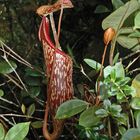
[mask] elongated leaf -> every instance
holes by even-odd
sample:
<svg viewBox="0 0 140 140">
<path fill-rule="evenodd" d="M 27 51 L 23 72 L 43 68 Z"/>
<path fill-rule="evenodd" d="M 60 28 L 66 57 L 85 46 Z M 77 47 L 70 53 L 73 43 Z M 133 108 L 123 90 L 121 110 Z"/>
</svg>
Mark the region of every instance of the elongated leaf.
<svg viewBox="0 0 140 140">
<path fill-rule="evenodd" d="M 35 97 L 39 95 L 41 90 L 39 86 L 34 86 L 29 88 L 29 92 L 31 97 Z"/>
<path fill-rule="evenodd" d="M 0 90 L 0 96 L 1 98 L 4 94 L 4 92 L 1 88 Z"/>
<path fill-rule="evenodd" d="M 100 109 L 96 111 L 95 114 L 100 117 L 103 118 L 108 116 L 108 114 L 107 110 L 104 109 Z"/>
<path fill-rule="evenodd" d="M 137 115 L 136 119 L 136 123 L 137 127 L 139 130 L 140 132 L 140 111 Z"/>
<path fill-rule="evenodd" d="M 138 97 L 134 97 L 131 102 L 131 106 L 133 109 L 140 110 L 140 98 Z"/>
<path fill-rule="evenodd" d="M 138 31 L 136 31 L 132 33 L 127 37 L 136 38 L 140 38 L 140 32 Z"/>
<path fill-rule="evenodd" d="M 127 35 L 134 32 L 133 28 L 131 27 L 122 27 L 119 32 L 119 35 Z"/>
<path fill-rule="evenodd" d="M 119 63 L 116 63 L 114 67 L 116 72 L 116 77 L 118 78 L 123 77 L 124 79 L 125 75 L 125 72 L 123 66 L 121 62 L 117 62 Z"/>
<path fill-rule="evenodd" d="M 117 41 L 120 45 L 124 47 L 133 51 L 136 51 L 140 49 L 139 39 L 137 38 L 132 38 L 128 36 L 120 35 L 119 37 L 118 35 Z"/>
<path fill-rule="evenodd" d="M 98 6 L 97 6 L 94 12 L 95 13 L 103 13 L 111 11 L 106 7 L 104 5 L 100 5 Z"/>
<path fill-rule="evenodd" d="M 121 28 L 125 20 L 134 12 L 139 9 L 139 4 L 137 0 L 132 0 L 128 2 L 123 6 L 122 6 L 111 14 L 106 18 L 104 19 L 102 25 L 103 29 L 107 29 L 107 28 L 111 27 L 115 29 L 117 31 Z"/>
<path fill-rule="evenodd" d="M 119 126 L 119 132 L 122 136 L 126 131 L 126 128 L 122 126 Z"/>
<path fill-rule="evenodd" d="M 32 76 L 35 77 L 39 77 L 43 75 L 39 72 L 32 69 L 26 68 L 25 72 L 26 70 L 26 75 Z"/>
<path fill-rule="evenodd" d="M 84 59 L 85 62 L 92 68 L 98 71 L 99 69 L 100 71 L 101 66 L 102 65 L 94 60 L 90 59 Z"/>
<path fill-rule="evenodd" d="M 134 21 L 135 25 L 134 23 L 134 29 L 140 29 L 140 13 L 139 11 L 135 17 L 135 21 L 134 19 L 135 23 Z"/>
<path fill-rule="evenodd" d="M 140 140 L 140 133 L 138 129 L 134 128 L 130 129 L 129 128 L 123 136 L 121 140 Z"/>
<path fill-rule="evenodd" d="M 60 105 L 60 106 L 57 111 L 55 118 L 58 119 L 63 119 L 68 118 L 77 114 L 86 109 L 88 104 L 87 102 L 77 99 L 74 99 L 67 101 Z"/>
<path fill-rule="evenodd" d="M 34 114 L 35 110 L 35 104 L 31 104 L 27 110 L 27 114 L 28 116 L 32 116 Z"/>
<path fill-rule="evenodd" d="M 26 107 L 23 103 L 21 106 L 21 110 L 24 115 L 26 111 Z"/>
<path fill-rule="evenodd" d="M 115 9 L 118 9 L 119 7 L 124 5 L 124 3 L 120 0 L 111 0 L 113 5 Z"/>
<path fill-rule="evenodd" d="M 132 82 L 132 88 L 133 86 L 136 92 L 135 97 L 140 97 L 140 74 L 138 74 L 134 79 Z"/>
<path fill-rule="evenodd" d="M 42 127 L 43 126 L 43 122 L 41 121 L 36 121 L 31 123 L 32 127 L 36 128 L 37 129 Z"/>
<path fill-rule="evenodd" d="M 80 116 L 79 121 L 79 125 L 86 127 L 91 127 L 96 125 L 100 122 L 100 118 L 95 114 L 95 111 L 98 109 L 95 107 L 91 107 L 89 108 L 83 112 Z"/>
<path fill-rule="evenodd" d="M 0 140 L 4 140 L 5 135 L 5 131 L 3 126 L 0 122 Z"/>
<path fill-rule="evenodd" d="M 6 61 L 2 61 L 1 63 L 0 61 L 0 73 L 3 74 L 8 74 L 12 72 L 13 72 L 13 70 L 10 66 Z M 16 63 L 12 61 L 9 61 L 13 68 L 16 69 L 17 67 Z"/>
<path fill-rule="evenodd" d="M 29 128 L 30 122 L 26 122 L 24 123 L 19 123 L 15 125 L 10 129 L 6 135 L 5 140 L 23 140 L 26 136 L 29 130 Z"/>
</svg>

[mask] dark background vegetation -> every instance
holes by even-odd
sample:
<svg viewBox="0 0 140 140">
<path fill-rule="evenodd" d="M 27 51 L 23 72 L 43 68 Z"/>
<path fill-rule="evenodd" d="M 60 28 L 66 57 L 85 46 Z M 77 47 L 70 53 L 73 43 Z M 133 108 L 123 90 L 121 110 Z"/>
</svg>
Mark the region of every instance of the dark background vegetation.
<svg viewBox="0 0 140 140">
<path fill-rule="evenodd" d="M 68 9 L 64 10 L 62 22 L 60 41 L 63 50 L 68 53 L 72 54 L 75 61 L 74 65 L 73 78 L 75 90 L 75 95 L 80 97 L 80 95 L 77 89 L 77 85 L 85 83 L 89 85 L 95 85 L 89 82 L 80 72 L 79 64 L 85 65 L 83 61 L 84 58 L 90 58 L 95 60 L 101 62 L 102 55 L 104 47 L 103 38 L 103 32 L 101 25 L 103 19 L 113 11 L 113 7 L 110 0 L 72 0 L 74 7 L 73 9 Z M 42 71 L 44 71 L 44 65 L 42 48 L 41 44 L 38 39 L 38 33 L 39 25 L 41 21 L 41 17 L 36 14 L 36 8 L 43 4 L 47 4 L 47 1 L 43 0 L 0 0 L 0 39 L 4 41 L 8 46 L 30 63 L 34 66 L 39 68 Z M 13 89 L 12 85 L 7 84 L 4 89 L 6 98 L 14 101 L 13 96 L 11 93 L 12 90 L 15 93 L 20 92 L 16 95 L 20 102 L 24 103 L 27 106 L 35 102 L 35 100 L 28 97 L 21 97 L 20 90 L 15 86 Z M 17 72 L 22 78 L 25 83 L 29 83 L 26 78 L 25 66 L 17 62 L 18 67 Z M 74 139 L 75 132 L 72 131 L 72 129 L 66 126 L 64 133 L 60 139 L 66 135 L 67 135 L 67 139 Z M 111 11 L 109 12 L 100 14 L 96 14 L 95 10 L 98 5 L 104 5 Z M 45 101 L 45 85 L 40 84 L 41 90 L 39 97 L 40 98 Z M 29 133 L 30 137 L 36 137 L 36 139 L 40 139 L 36 130 L 32 129 L 33 133 Z M 126 55 L 130 51 L 117 47 L 121 54 L 121 56 Z M 86 70 L 93 79 L 97 78 L 87 67 Z M 54 17 L 57 25 L 58 18 L 59 16 L 59 12 L 55 12 Z M 36 102 L 36 109 L 44 108 Z M 7 113 L 8 111 L 4 109 L 0 109 L 0 113 Z M 36 113 L 35 115 L 43 117 L 43 113 Z M 7 81 L 4 77 L 0 79 L 1 82 Z M 108 63 L 108 56 L 106 59 L 106 66 Z M 19 107 L 17 110 L 20 114 L 21 111 Z M 22 121 L 20 118 L 15 121 Z M 7 107 L 15 109 L 12 107 L 7 105 Z M 4 53 L 0 52 L 1 56 Z M 41 80 L 44 81 L 43 77 Z M 39 130 L 41 135 L 41 130 Z"/>
</svg>

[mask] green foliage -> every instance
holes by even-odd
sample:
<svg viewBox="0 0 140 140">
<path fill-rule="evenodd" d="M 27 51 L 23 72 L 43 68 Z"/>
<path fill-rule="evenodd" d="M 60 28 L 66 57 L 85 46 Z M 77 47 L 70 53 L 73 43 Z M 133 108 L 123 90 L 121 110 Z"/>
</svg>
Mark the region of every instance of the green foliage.
<svg viewBox="0 0 140 140">
<path fill-rule="evenodd" d="M 114 28 L 116 32 L 116 35 L 115 40 L 117 40 L 117 41 L 120 45 L 124 47 L 132 50 L 133 51 L 139 50 L 140 48 L 140 44 L 139 46 L 138 39 L 136 38 L 130 38 L 129 35 L 121 35 L 122 30 L 124 25 L 124 23 L 128 18 L 129 16 L 133 14 L 138 10 L 139 10 L 139 4 L 137 0 L 132 0 L 126 3 L 126 4 L 121 6 L 121 7 L 117 9 L 106 18 L 103 20 L 102 25 L 103 29 L 106 29 L 110 27 Z M 135 19 L 131 19 L 135 21 L 134 29 L 135 27 L 135 29 L 140 25 L 136 25 L 139 23 L 139 15 L 138 13 L 135 17 Z M 125 30 L 130 26 L 129 23 L 125 23 L 128 24 L 124 29 Z M 133 27 L 131 27 L 132 30 Z M 132 26 L 134 25 L 130 25 Z M 115 3 L 114 4 L 115 6 Z"/>
<path fill-rule="evenodd" d="M 126 132 L 123 136 L 121 140 L 139 140 L 140 138 L 140 133 L 138 129 L 134 128 L 131 128 L 133 129 L 130 129 L 127 131 Z"/>
<path fill-rule="evenodd" d="M 17 67 L 16 63 L 12 61 L 10 61 L 8 62 L 12 65 L 10 66 L 6 61 L 2 61 L 1 63 L 0 61 L 0 74 L 8 74 L 14 71 Z M 12 67 L 11 68 L 11 66 L 12 66 Z"/>
<path fill-rule="evenodd" d="M 134 29 L 140 29 L 140 22 L 139 24 L 140 18 L 140 12 L 138 12 L 135 17 L 134 22 Z"/>
<path fill-rule="evenodd" d="M 25 122 L 27 123 L 19 123 L 15 125 L 11 128 L 10 129 L 7 133 L 5 137 L 5 140 L 23 140 L 26 136 L 29 130 L 29 128 L 30 122 Z"/>
<path fill-rule="evenodd" d="M 106 29 L 110 27 L 114 28 L 116 31 L 117 33 L 121 27 L 122 27 L 125 20 L 134 12 L 139 9 L 139 4 L 137 0 L 132 0 L 128 2 L 123 6 L 122 6 L 111 14 L 105 19 L 104 20 L 102 24 L 103 29 Z"/>
<path fill-rule="evenodd" d="M 106 7 L 102 5 L 98 5 L 100 6 L 97 6 L 94 12 L 95 13 L 102 13 L 109 12 L 109 9 Z"/>
<path fill-rule="evenodd" d="M 111 0 L 113 5 L 115 9 L 117 9 L 125 4 L 123 2 L 122 0 Z"/>
<path fill-rule="evenodd" d="M 60 105 L 60 106 L 57 111 L 56 116 L 55 118 L 58 119 L 63 119 L 68 118 L 81 112 L 87 108 L 88 104 L 87 102 L 77 99 L 75 99 L 67 101 Z"/>
<path fill-rule="evenodd" d="M 1 98 L 4 94 L 4 92 L 1 88 L 0 90 L 0 96 Z"/>
<path fill-rule="evenodd" d="M 94 60 L 88 59 L 84 59 L 84 60 L 89 66 L 97 71 L 99 71 L 101 67 L 101 64 L 97 62 Z"/>
<path fill-rule="evenodd" d="M 85 110 L 85 111 L 81 113 L 79 120 L 79 125 L 86 127 L 84 128 L 89 128 L 97 125 L 98 123 L 99 125 L 100 120 L 99 116 L 96 115 L 95 112 L 97 109 L 96 107 L 91 107 Z"/>
<path fill-rule="evenodd" d="M 31 104 L 28 108 L 27 110 L 27 114 L 28 116 L 32 116 L 34 114 L 35 110 L 35 104 Z"/>
<path fill-rule="evenodd" d="M 131 103 L 131 107 L 136 110 L 138 109 L 139 111 L 140 107 L 140 98 L 138 97 L 136 97 L 132 99 Z"/>
<path fill-rule="evenodd" d="M 43 122 L 41 121 L 35 121 L 31 123 L 32 127 L 38 129 L 38 128 L 42 128 L 43 124 Z"/>
<path fill-rule="evenodd" d="M 3 126 L 0 122 L 0 140 L 4 140 L 5 135 L 5 131 Z"/>
</svg>

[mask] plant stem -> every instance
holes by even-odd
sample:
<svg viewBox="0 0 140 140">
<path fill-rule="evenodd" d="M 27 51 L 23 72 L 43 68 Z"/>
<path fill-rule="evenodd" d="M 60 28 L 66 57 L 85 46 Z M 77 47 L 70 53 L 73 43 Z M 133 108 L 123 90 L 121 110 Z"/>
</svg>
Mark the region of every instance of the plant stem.
<svg viewBox="0 0 140 140">
<path fill-rule="evenodd" d="M 59 17 L 58 30 L 58 42 L 59 40 L 61 27 L 61 24 L 63 12 L 63 0 L 61 0 L 61 9 Z"/>
<path fill-rule="evenodd" d="M 53 13 L 48 14 L 50 15 L 50 20 L 52 29 L 55 42 L 56 49 L 57 48 L 61 48 L 58 40 L 58 36 L 56 31 L 55 22 L 53 17 Z"/>
<path fill-rule="evenodd" d="M 133 113 L 131 108 L 130 107 L 130 112 L 132 120 L 132 125 L 134 129 L 135 127 L 135 122 Z"/>
<path fill-rule="evenodd" d="M 104 51 L 102 56 L 102 60 L 100 72 L 98 79 L 99 79 L 97 85 L 97 92 L 96 105 L 98 105 L 100 101 L 99 97 L 100 93 L 100 82 L 102 75 L 103 71 L 103 67 L 106 53 L 108 45 L 105 45 Z"/>
<path fill-rule="evenodd" d="M 116 44 L 117 36 L 117 34 L 113 40 L 112 39 L 110 52 L 109 58 L 109 62 L 112 67 L 113 63 L 113 58 Z"/>
<path fill-rule="evenodd" d="M 111 139 L 112 136 L 111 127 L 110 117 L 108 117 L 108 130 L 109 138 Z"/>
</svg>

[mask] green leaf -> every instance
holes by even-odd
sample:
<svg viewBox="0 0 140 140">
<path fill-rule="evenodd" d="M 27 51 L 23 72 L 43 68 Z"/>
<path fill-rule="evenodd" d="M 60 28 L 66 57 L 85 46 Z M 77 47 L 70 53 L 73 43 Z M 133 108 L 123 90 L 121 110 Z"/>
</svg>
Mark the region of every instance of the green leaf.
<svg viewBox="0 0 140 140">
<path fill-rule="evenodd" d="M 122 100 L 123 100 L 125 96 L 124 97 L 124 93 L 120 92 L 118 92 L 117 95 L 117 100 L 121 101 Z"/>
<path fill-rule="evenodd" d="M 135 51 L 140 50 L 140 46 L 139 39 L 137 38 L 132 38 L 128 36 L 123 35 L 119 35 L 117 38 L 117 42 L 122 46 L 125 48 L 129 49 L 133 51 Z"/>
<path fill-rule="evenodd" d="M 3 126 L 0 122 L 0 140 L 4 140 L 5 135 L 5 131 Z"/>
<path fill-rule="evenodd" d="M 140 38 L 140 32 L 136 30 L 136 31 L 132 33 L 127 37 L 136 38 Z"/>
<path fill-rule="evenodd" d="M 140 109 L 140 98 L 138 97 L 134 97 L 133 99 L 132 97 L 131 106 L 132 108 L 138 110 Z"/>
<path fill-rule="evenodd" d="M 125 77 L 125 73 L 124 68 L 121 62 L 117 62 L 119 63 L 116 63 L 114 67 L 116 72 L 116 77 L 119 78 L 124 78 Z"/>
<path fill-rule="evenodd" d="M 128 129 L 122 137 L 122 139 L 120 140 L 140 140 L 140 133 L 138 129 L 134 128 L 130 129 Z"/>
<path fill-rule="evenodd" d="M 104 68 L 104 78 L 106 78 L 110 75 L 111 75 L 112 72 L 114 76 L 115 75 L 116 79 L 117 78 L 124 78 L 125 76 L 125 72 L 123 66 L 121 62 L 119 62 L 114 65 L 116 66 L 110 66 L 110 65 Z M 115 72 L 115 74 L 113 73 Z"/>
<path fill-rule="evenodd" d="M 119 132 L 122 136 L 126 131 L 126 128 L 122 126 L 119 126 Z"/>
<path fill-rule="evenodd" d="M 112 0 L 113 7 L 116 9 L 117 9 L 125 4 L 120 0 Z"/>
<path fill-rule="evenodd" d="M 104 108 L 107 109 L 111 106 L 111 104 L 110 100 L 107 99 L 103 101 Z"/>
<path fill-rule="evenodd" d="M 114 68 L 113 67 L 109 65 L 110 66 L 105 67 L 104 70 L 104 78 L 107 78 L 111 73 Z"/>
<path fill-rule="evenodd" d="M 30 86 L 40 86 L 42 82 L 41 80 L 43 80 L 41 78 L 37 77 L 25 76 L 25 82 Z"/>
<path fill-rule="evenodd" d="M 95 10 L 94 13 L 103 13 L 110 12 L 110 10 L 106 7 L 103 5 L 98 5 Z"/>
<path fill-rule="evenodd" d="M 36 121 L 31 123 L 32 127 L 38 129 L 38 128 L 42 128 L 43 124 L 43 122 L 41 121 Z"/>
<path fill-rule="evenodd" d="M 110 75 L 112 81 L 115 81 L 116 79 L 116 73 L 117 73 L 115 69 L 113 70 L 112 71 Z"/>
<path fill-rule="evenodd" d="M 8 74 L 14 71 L 12 70 L 14 69 L 15 70 L 17 67 L 16 63 L 12 61 L 9 61 L 9 62 L 12 66 L 12 67 L 5 61 L 1 61 L 0 64 L 0 74 Z M 13 69 L 12 68 L 13 66 Z"/>
<path fill-rule="evenodd" d="M 139 9 L 139 4 L 137 0 L 132 0 L 128 2 L 123 6 L 122 6 L 115 11 L 106 18 L 103 20 L 102 25 L 103 29 L 106 29 L 111 27 L 115 29 L 117 31 L 121 28 L 125 20 L 134 12 Z"/>
<path fill-rule="evenodd" d="M 109 109 L 109 111 L 111 114 L 111 115 L 116 117 L 120 115 L 120 113 L 122 110 L 121 106 L 119 105 L 112 104 Z"/>
<path fill-rule="evenodd" d="M 21 110 L 24 115 L 26 111 L 26 107 L 23 103 L 21 106 Z"/>
<path fill-rule="evenodd" d="M 0 90 L 0 96 L 1 98 L 4 94 L 4 92 L 1 88 Z"/>
<path fill-rule="evenodd" d="M 68 118 L 77 114 L 81 112 L 86 109 L 89 104 L 87 102 L 77 99 L 74 99 L 67 101 L 60 105 L 57 111 L 55 118 L 58 119 L 63 119 Z"/>
<path fill-rule="evenodd" d="M 81 114 L 79 120 L 79 125 L 86 127 L 92 127 L 96 125 L 100 122 L 100 118 L 96 115 L 95 114 L 96 109 L 97 111 L 97 107 L 91 107 L 89 108 L 83 112 Z"/>
<path fill-rule="evenodd" d="M 29 128 L 30 122 L 25 122 L 23 123 L 19 123 L 15 125 L 10 129 L 6 135 L 5 140 L 23 140 L 26 136 L 29 130 Z"/>
<path fill-rule="evenodd" d="M 117 53 L 114 58 L 113 60 L 113 64 L 116 64 L 118 61 L 119 57 L 119 53 Z"/>
<path fill-rule="evenodd" d="M 25 72 L 26 70 L 26 75 L 35 77 L 39 77 L 43 75 L 39 72 L 33 69 L 27 68 L 26 69 Z"/>
<path fill-rule="evenodd" d="M 96 60 L 88 59 L 84 59 L 84 60 L 89 66 L 97 71 L 99 71 L 101 67 L 101 64 L 95 61 Z"/>
<path fill-rule="evenodd" d="M 128 115 L 123 113 L 124 114 L 120 114 L 114 118 L 116 119 L 114 120 L 118 120 L 117 121 L 119 125 L 123 125 L 127 126 L 127 124 L 129 120 Z"/>
<path fill-rule="evenodd" d="M 41 90 L 41 88 L 37 86 L 33 86 L 29 88 L 29 93 L 31 97 L 35 97 L 39 95 Z"/>
<path fill-rule="evenodd" d="M 139 130 L 140 132 L 140 112 L 139 112 L 136 117 L 136 123 L 137 127 Z"/>
<path fill-rule="evenodd" d="M 32 116 L 34 114 L 35 110 L 35 104 L 31 104 L 27 110 L 27 114 L 28 116 Z"/>
<path fill-rule="evenodd" d="M 132 27 L 122 27 L 119 31 L 119 35 L 127 35 L 133 33 L 134 31 Z"/>
<path fill-rule="evenodd" d="M 134 22 L 134 29 L 140 29 L 140 13 L 139 11 L 135 17 Z"/>
<path fill-rule="evenodd" d="M 135 97 L 140 97 L 140 74 L 138 74 L 134 79 L 132 82 L 132 87 L 134 87 L 135 91 L 136 92 Z"/>
<path fill-rule="evenodd" d="M 108 116 L 108 112 L 104 109 L 100 109 L 96 111 L 95 114 L 100 117 L 103 118 Z"/>
</svg>

